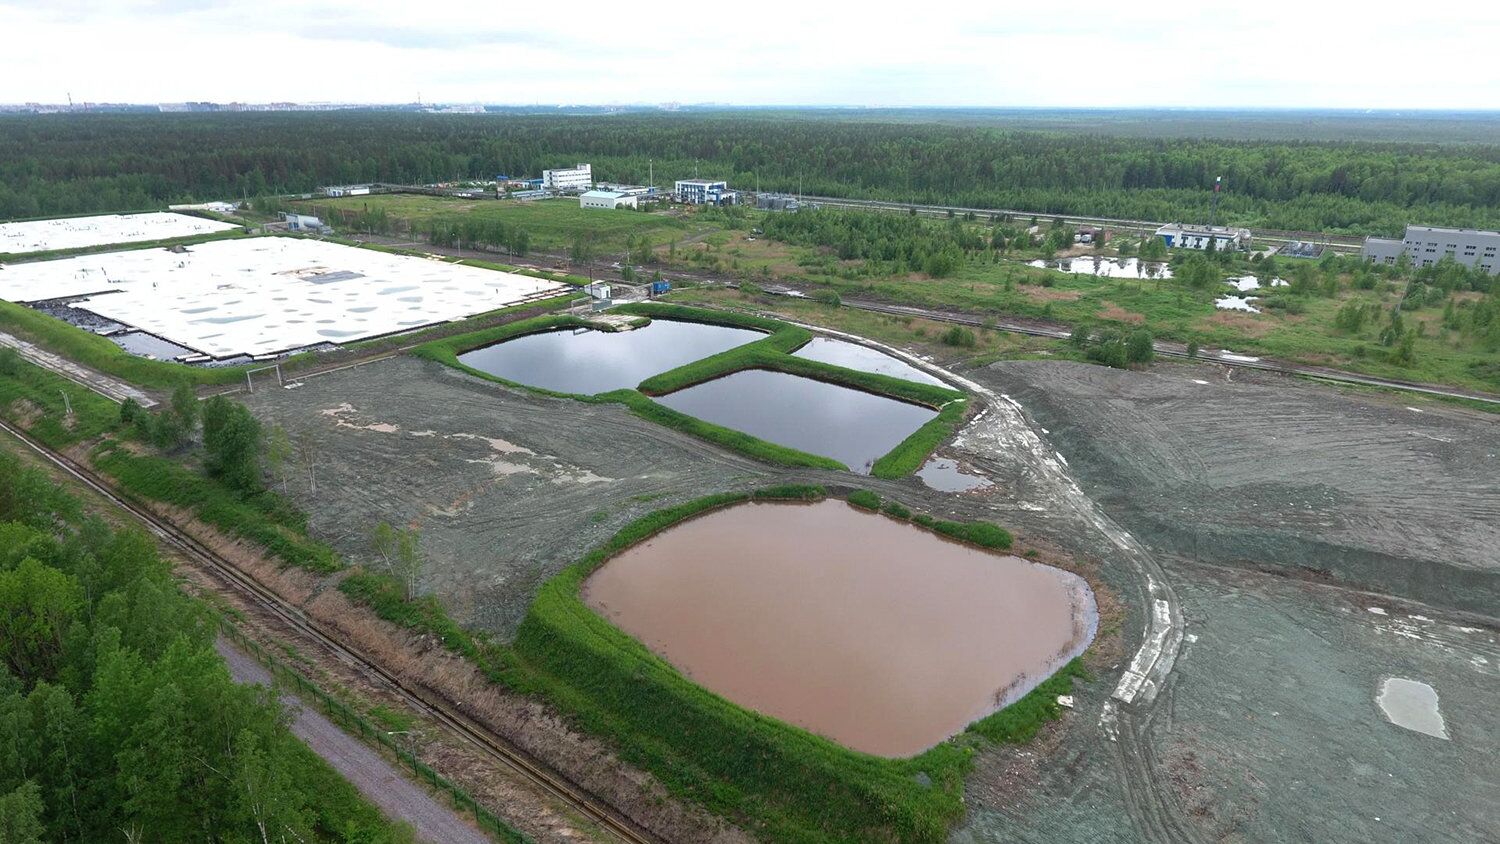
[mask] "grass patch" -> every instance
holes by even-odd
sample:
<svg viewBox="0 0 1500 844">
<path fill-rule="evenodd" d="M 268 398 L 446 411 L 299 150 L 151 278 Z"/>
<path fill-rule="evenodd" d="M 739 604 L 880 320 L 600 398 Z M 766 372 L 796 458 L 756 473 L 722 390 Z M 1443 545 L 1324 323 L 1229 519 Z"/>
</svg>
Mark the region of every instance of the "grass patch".
<svg viewBox="0 0 1500 844">
<path fill-rule="evenodd" d="M 868 490 L 859 489 L 850 492 L 845 499 L 852 505 L 871 511 L 879 511 L 881 507 L 881 499 L 878 494 Z"/>
<path fill-rule="evenodd" d="M 874 463 L 870 472 L 874 477 L 889 479 L 904 477 L 914 472 L 924 464 L 930 454 L 943 442 L 953 435 L 963 420 L 967 407 L 967 399 L 954 399 L 943 405 L 938 415 L 921 426 L 893 449 Z"/>
</svg>

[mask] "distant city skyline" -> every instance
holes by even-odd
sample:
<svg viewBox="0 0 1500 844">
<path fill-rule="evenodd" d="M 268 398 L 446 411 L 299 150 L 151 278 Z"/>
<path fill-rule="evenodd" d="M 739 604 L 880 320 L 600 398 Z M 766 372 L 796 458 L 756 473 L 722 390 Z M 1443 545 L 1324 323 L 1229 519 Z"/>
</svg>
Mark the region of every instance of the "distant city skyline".
<svg viewBox="0 0 1500 844">
<path fill-rule="evenodd" d="M 475 0 L 435 0 L 420 5 L 390 0 L 218 4 L 197 0 L 0 0 L 0 30 L 7 34 L 0 93 L 2 103 L 174 103 L 189 102 L 394 104 L 431 103 L 651 105 L 678 102 L 744 106 L 1281 108 L 1490 110 L 1500 108 L 1500 64 L 1489 60 L 1487 45 L 1500 41 L 1500 4 L 1434 0 L 1417 10 L 1386 14 L 1367 4 L 1266 1 L 1251 5 L 1189 5 L 1160 11 L 1082 0 L 1060 9 L 946 2 L 906 11 L 872 7 L 858 13 L 814 3 L 773 0 L 742 7 L 658 0 L 644 5 L 590 2 L 561 7 L 498 7 Z"/>
</svg>

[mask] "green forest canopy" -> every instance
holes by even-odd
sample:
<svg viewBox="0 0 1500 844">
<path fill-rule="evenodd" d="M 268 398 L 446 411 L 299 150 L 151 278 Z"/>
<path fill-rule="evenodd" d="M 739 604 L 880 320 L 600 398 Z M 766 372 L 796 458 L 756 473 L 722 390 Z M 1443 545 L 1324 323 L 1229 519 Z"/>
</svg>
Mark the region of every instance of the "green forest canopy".
<svg viewBox="0 0 1500 844">
<path fill-rule="evenodd" d="M 52 480 L 0 448 L 0 840 L 20 843 L 46 841 L 410 841 L 409 829 L 392 826 L 344 780 L 287 731 L 285 712 L 268 688 L 235 684 L 213 645 L 219 626 L 205 605 L 183 594 L 149 536 L 137 530 L 116 530 L 82 515 L 76 500 L 61 492 Z"/>
<path fill-rule="evenodd" d="M 304 192 L 323 184 L 378 181 L 403 183 L 539 173 L 541 169 L 587 159 L 600 179 L 643 183 L 652 164 L 658 184 L 696 173 L 725 177 L 738 186 L 828 195 L 1161 220 L 1206 220 L 1214 178 L 1224 176 L 1221 221 L 1283 229 L 1397 234 L 1406 223 L 1500 227 L 1500 144 L 1391 141 L 1236 140 L 1108 135 L 1108 122 L 1085 129 L 1015 130 L 1002 121 L 967 123 L 842 117 L 835 113 L 628 114 L 603 116 L 447 115 L 354 111 L 307 113 L 16 115 L 0 117 L 0 219 L 151 208 L 177 200 L 239 198 L 265 193 Z"/>
</svg>

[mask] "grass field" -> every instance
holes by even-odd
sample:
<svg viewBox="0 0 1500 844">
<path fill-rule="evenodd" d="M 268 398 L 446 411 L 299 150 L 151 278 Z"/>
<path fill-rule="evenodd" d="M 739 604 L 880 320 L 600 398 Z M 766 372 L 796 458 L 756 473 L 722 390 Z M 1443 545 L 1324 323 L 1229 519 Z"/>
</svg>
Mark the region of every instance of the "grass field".
<svg viewBox="0 0 1500 844">
<path fill-rule="evenodd" d="M 425 224 L 444 218 L 465 217 L 496 221 L 523 228 L 531 235 L 531 249 L 547 251 L 566 251 L 580 235 L 593 237 L 600 254 L 625 252 L 629 238 L 645 235 L 658 244 L 681 239 L 714 229 L 681 212 L 644 212 L 625 210 L 582 209 L 577 199 L 568 198 L 530 201 L 500 200 L 476 200 L 418 195 L 382 194 L 366 196 L 308 200 L 296 204 L 339 225 L 341 215 L 383 211 L 391 218 L 396 231 L 421 230 Z"/>
</svg>

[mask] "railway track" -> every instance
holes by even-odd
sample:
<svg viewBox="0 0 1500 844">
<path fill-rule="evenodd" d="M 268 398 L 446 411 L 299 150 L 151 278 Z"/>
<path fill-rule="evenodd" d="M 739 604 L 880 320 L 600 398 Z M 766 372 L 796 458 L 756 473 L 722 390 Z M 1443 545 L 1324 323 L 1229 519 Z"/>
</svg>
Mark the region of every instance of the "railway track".
<svg viewBox="0 0 1500 844">
<path fill-rule="evenodd" d="M 0 421 L 0 427 L 39 455 L 133 517 L 158 538 L 205 567 L 225 583 L 299 633 L 313 639 L 333 657 L 371 677 L 403 699 L 405 703 L 483 751 L 543 791 L 578 811 L 618 840 L 630 844 L 664 844 L 661 839 L 545 763 L 480 724 L 441 698 L 410 686 L 355 649 L 337 639 L 299 609 L 180 528 L 122 496 L 84 466 L 42 444 L 8 422 Z"/>
</svg>

